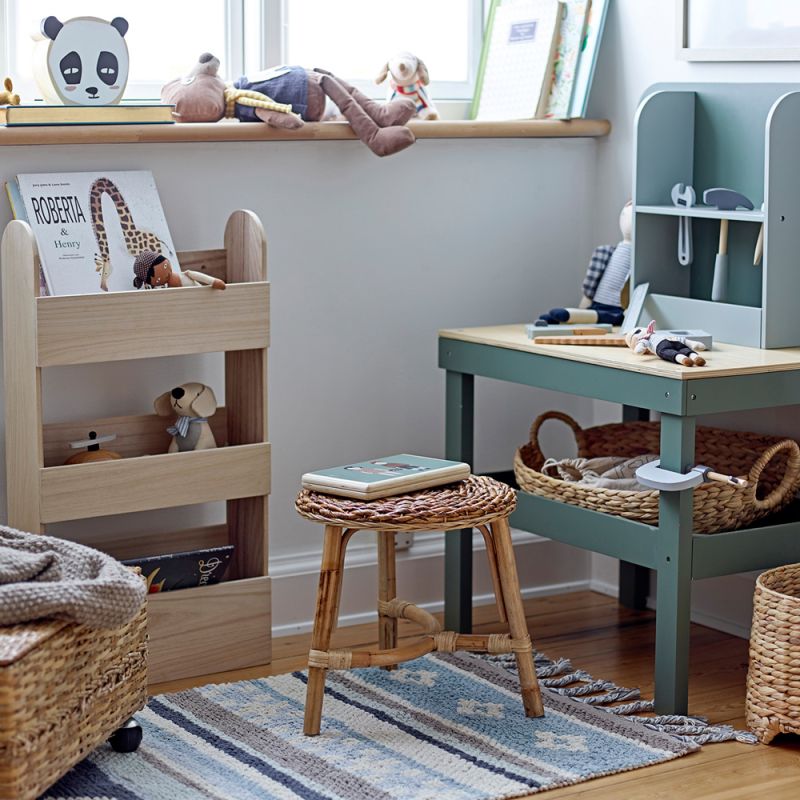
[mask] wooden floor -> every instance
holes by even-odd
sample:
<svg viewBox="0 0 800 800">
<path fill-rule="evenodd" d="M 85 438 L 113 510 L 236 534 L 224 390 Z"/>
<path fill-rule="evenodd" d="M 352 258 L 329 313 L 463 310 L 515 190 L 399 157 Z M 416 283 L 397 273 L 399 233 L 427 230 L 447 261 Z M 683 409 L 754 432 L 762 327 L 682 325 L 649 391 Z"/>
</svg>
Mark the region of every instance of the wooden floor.
<svg viewBox="0 0 800 800">
<path fill-rule="evenodd" d="M 733 742 L 707 745 L 701 751 L 668 763 L 547 792 L 546 799 L 579 798 L 586 800 L 694 800 L 701 797 L 711 800 L 800 800 L 800 736 L 779 737 L 769 746 L 751 746 Z M 652 697 L 653 652 L 655 628 L 653 612 L 635 612 L 622 608 L 611 598 L 588 591 L 526 601 L 530 632 L 537 648 L 552 657 L 565 656 L 597 678 L 610 679 L 623 686 L 641 687 L 643 697 Z M 744 689 L 747 664 L 747 641 L 697 625 L 692 627 L 690 712 L 708 716 L 713 721 L 743 727 Z M 273 662 L 270 666 L 154 686 L 153 693 L 171 691 L 213 681 L 236 680 L 282 673 L 304 667 L 310 636 L 300 635 L 274 640 Z M 335 634 L 334 646 L 356 646 L 372 643 L 376 637 L 376 625 L 361 625 L 342 629 Z M 494 607 L 484 606 L 474 611 L 474 632 L 487 633 L 499 630 Z M 401 620 L 400 636 L 414 635 L 413 627 Z"/>
</svg>

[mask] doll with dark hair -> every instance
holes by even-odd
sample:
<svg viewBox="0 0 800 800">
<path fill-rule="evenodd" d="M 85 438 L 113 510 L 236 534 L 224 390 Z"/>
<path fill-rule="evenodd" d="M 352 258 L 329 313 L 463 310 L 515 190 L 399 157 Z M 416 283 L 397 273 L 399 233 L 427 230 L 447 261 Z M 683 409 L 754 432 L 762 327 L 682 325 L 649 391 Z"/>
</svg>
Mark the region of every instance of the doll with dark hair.
<svg viewBox="0 0 800 800">
<path fill-rule="evenodd" d="M 175 271 L 170 262 L 165 256 L 150 250 L 144 250 L 136 257 L 133 267 L 134 275 L 133 284 L 136 289 L 172 288 L 198 286 L 202 285 L 223 290 L 227 287 L 223 280 L 193 270 Z"/>
</svg>

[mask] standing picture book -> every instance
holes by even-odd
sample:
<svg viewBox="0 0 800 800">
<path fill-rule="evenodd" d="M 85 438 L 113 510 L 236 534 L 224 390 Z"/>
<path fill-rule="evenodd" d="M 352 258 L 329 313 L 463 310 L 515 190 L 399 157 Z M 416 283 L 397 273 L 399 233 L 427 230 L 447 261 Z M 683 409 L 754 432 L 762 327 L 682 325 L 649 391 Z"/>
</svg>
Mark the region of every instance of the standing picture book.
<svg viewBox="0 0 800 800">
<path fill-rule="evenodd" d="M 587 18 L 585 36 L 578 61 L 569 113 L 569 118 L 580 118 L 586 115 L 591 87 L 593 80 L 610 0 L 591 0 L 591 4 Z"/>
<path fill-rule="evenodd" d="M 138 254 L 148 249 L 169 259 L 174 269 L 180 269 L 152 173 L 145 171 L 35 174 L 19 174 L 15 185 L 7 188 L 16 217 L 22 218 L 16 207 L 21 203 L 36 239 L 48 295 L 68 295 L 133 290 L 133 263 Z"/>
<path fill-rule="evenodd" d="M 581 50 L 585 41 L 586 27 L 592 0 L 564 0 L 565 7 L 561 27 L 552 83 L 545 116 L 549 118 L 562 119 L 570 117 L 570 110 Z"/>
<path fill-rule="evenodd" d="M 302 486 L 313 491 L 365 500 L 369 500 L 401 494 L 461 480 L 470 475 L 470 466 L 465 463 L 405 454 L 399 454 L 367 461 L 363 461 L 307 473 L 302 476 Z"/>
<path fill-rule="evenodd" d="M 478 120 L 506 120 L 544 117 L 547 111 L 561 24 L 565 7 L 559 0 L 492 0 L 483 46 L 471 116 Z"/>
<path fill-rule="evenodd" d="M 224 546 L 193 551 L 130 559 L 121 562 L 127 566 L 139 567 L 147 583 L 148 593 L 158 593 L 219 583 L 227 570 L 233 554 L 234 545 Z"/>
</svg>

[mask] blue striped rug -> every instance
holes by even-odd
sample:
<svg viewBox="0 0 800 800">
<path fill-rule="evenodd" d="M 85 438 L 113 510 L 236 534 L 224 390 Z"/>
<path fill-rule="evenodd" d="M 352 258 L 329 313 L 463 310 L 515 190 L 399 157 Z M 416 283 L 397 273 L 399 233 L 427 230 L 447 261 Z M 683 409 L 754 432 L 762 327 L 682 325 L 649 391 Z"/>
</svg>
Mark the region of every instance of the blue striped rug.
<svg viewBox="0 0 800 800">
<path fill-rule="evenodd" d="M 302 732 L 306 675 L 300 672 L 264 679 L 217 685 L 155 697 L 137 717 L 144 729 L 144 742 L 136 754 L 117 754 L 105 745 L 61 779 L 44 797 L 90 800 L 262 800 L 266 798 L 316 800 L 485 800 L 517 797 L 670 760 L 699 749 L 688 736 L 675 736 L 619 714 L 594 706 L 590 698 L 607 695 L 609 683 L 595 682 L 565 661 L 536 660 L 544 686 L 545 718 L 531 719 L 524 717 L 515 675 L 501 663 L 462 653 L 430 655 L 390 672 L 370 669 L 328 674 L 321 736 L 305 737 Z M 667 720 L 686 729 L 693 718 Z M 623 689 L 617 700 L 637 696 Z M 581 700 L 569 695 L 569 683 Z M 581 694 L 580 686 L 592 687 Z"/>
</svg>

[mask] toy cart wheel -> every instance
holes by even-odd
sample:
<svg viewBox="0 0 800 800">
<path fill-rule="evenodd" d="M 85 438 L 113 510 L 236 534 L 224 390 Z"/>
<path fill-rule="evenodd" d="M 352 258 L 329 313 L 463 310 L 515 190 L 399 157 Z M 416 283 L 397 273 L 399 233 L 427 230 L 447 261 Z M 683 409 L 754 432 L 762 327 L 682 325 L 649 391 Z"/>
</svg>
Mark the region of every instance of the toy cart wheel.
<svg viewBox="0 0 800 800">
<path fill-rule="evenodd" d="M 108 741 L 114 751 L 122 753 L 129 753 L 134 752 L 138 749 L 143 737 L 143 731 L 141 727 L 134 718 L 130 718 L 124 725 L 116 730 L 111 736 Z"/>
</svg>

